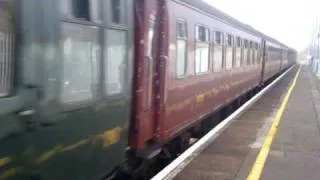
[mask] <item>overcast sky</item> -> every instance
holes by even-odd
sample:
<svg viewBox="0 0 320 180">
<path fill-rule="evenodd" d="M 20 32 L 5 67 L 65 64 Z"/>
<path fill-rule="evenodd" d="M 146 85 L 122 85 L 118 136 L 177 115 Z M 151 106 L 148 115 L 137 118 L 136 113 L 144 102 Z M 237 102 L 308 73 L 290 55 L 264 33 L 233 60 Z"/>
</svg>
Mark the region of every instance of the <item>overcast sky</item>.
<svg viewBox="0 0 320 180">
<path fill-rule="evenodd" d="M 298 50 L 304 49 L 310 43 L 312 30 L 316 25 L 316 17 L 320 15 L 320 0 L 203 0 L 210 4 L 228 14 L 244 23 L 251 25 L 256 29 Z"/>
</svg>

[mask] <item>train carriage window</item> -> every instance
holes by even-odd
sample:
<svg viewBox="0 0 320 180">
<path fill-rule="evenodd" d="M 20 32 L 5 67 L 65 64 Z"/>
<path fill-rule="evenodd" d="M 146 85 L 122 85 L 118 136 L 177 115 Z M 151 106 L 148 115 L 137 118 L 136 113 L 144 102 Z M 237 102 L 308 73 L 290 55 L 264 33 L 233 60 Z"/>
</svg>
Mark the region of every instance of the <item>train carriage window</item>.
<svg viewBox="0 0 320 180">
<path fill-rule="evenodd" d="M 196 26 L 196 38 L 197 42 L 203 42 L 208 43 L 209 41 L 209 29 L 203 26 Z"/>
<path fill-rule="evenodd" d="M 185 21 L 181 20 L 178 20 L 176 24 L 176 47 L 177 45 L 176 52 L 176 77 L 179 78 L 183 77 L 184 76 L 186 72 L 187 54 L 187 25 Z"/>
<path fill-rule="evenodd" d="M 246 38 L 244 41 L 243 56 L 243 60 L 242 58 L 243 64 L 248 65 L 248 54 L 249 50 L 248 45 L 248 41 Z"/>
<path fill-rule="evenodd" d="M 241 48 L 241 38 L 239 37 L 237 37 L 236 43 L 236 47 L 239 48 Z"/>
<path fill-rule="evenodd" d="M 197 25 L 195 29 L 196 29 L 196 41 L 195 46 L 196 44 L 195 61 L 195 70 L 196 74 L 208 72 L 209 68 L 209 29 L 203 26 Z"/>
<path fill-rule="evenodd" d="M 233 36 L 231 35 L 227 35 L 227 45 L 229 46 L 233 46 Z"/>
<path fill-rule="evenodd" d="M 251 57 L 250 55 L 251 60 L 251 64 L 253 65 L 256 63 L 255 60 L 256 62 L 255 57 L 255 49 L 254 44 L 256 44 L 252 41 L 251 41 L 250 45 Z"/>
<path fill-rule="evenodd" d="M 85 20 L 89 21 L 90 20 L 89 15 L 89 0 L 60 0 L 60 7 L 63 15 L 68 17 L 69 18 L 73 18 Z"/>
<path fill-rule="evenodd" d="M 240 67 L 241 65 L 241 39 L 242 38 L 238 37 L 236 39 L 236 47 L 235 54 L 236 52 L 235 57 L 235 65 L 236 67 Z"/>
<path fill-rule="evenodd" d="M 226 55 L 226 69 L 228 70 L 232 68 L 233 66 L 233 42 L 234 40 L 232 35 L 228 34 L 227 36 L 227 40 Z"/>
<path fill-rule="evenodd" d="M 247 65 L 249 65 L 253 64 L 252 53 L 253 52 L 252 49 L 252 41 L 248 41 L 248 48 L 247 61 Z"/>
<path fill-rule="evenodd" d="M 60 10 L 63 17 L 68 18 L 83 20 L 88 21 L 100 22 L 101 20 L 101 13 L 102 1 L 100 0 L 60 0 Z"/>
<path fill-rule="evenodd" d="M 259 64 L 260 64 L 260 60 L 259 55 L 260 57 L 259 48 L 259 44 L 257 43 L 255 43 L 255 55 L 256 63 Z"/>
<path fill-rule="evenodd" d="M 60 6 L 63 17 L 61 20 L 61 45 L 63 61 L 63 66 L 61 94 L 61 102 L 69 104 L 94 100 L 100 92 L 108 96 L 113 96 L 124 93 L 127 87 L 126 82 L 128 78 L 126 70 L 128 54 L 128 27 L 125 21 L 127 13 L 124 8 L 126 4 L 124 0 L 115 1 L 89 0 L 60 0 Z M 107 23 L 96 25 L 89 25 L 99 23 L 102 19 L 102 15 L 112 19 L 106 19 L 114 24 Z M 70 24 L 69 18 L 96 22 L 94 23 L 77 23 L 77 20 Z"/>
<path fill-rule="evenodd" d="M 100 56 L 100 48 L 98 36 L 98 29 L 94 27 L 68 23 L 62 23 L 62 39 L 63 63 L 63 70 L 62 91 L 61 100 L 65 103 L 71 103 L 81 101 L 86 101 L 90 100 L 94 98 L 98 83 L 98 76 L 99 72 L 98 67 Z"/>
<path fill-rule="evenodd" d="M 248 48 L 248 40 L 245 39 L 244 42 L 244 48 Z"/>
<path fill-rule="evenodd" d="M 125 0 L 109 0 L 111 4 L 108 6 L 112 7 L 110 8 L 111 12 L 110 16 L 111 20 L 112 23 L 117 24 L 125 24 L 126 22 L 126 18 L 125 20 L 126 14 L 125 15 L 126 9 L 126 5 Z"/>
<path fill-rule="evenodd" d="M 106 35 L 107 33 L 106 38 L 107 45 L 104 50 L 105 55 L 103 56 L 107 57 L 105 60 L 105 86 L 106 94 L 109 95 L 119 94 L 123 92 L 124 88 L 125 75 L 126 65 L 126 56 L 127 56 L 126 52 L 127 46 L 126 39 L 126 32 L 121 30 L 117 30 L 109 29 L 105 31 Z"/>
<path fill-rule="evenodd" d="M 213 68 L 214 72 L 218 72 L 222 70 L 223 68 L 223 37 L 221 32 L 217 31 L 213 34 L 215 34 L 214 41 L 215 41 L 213 49 Z"/>
<path fill-rule="evenodd" d="M 252 45 L 251 49 L 252 53 L 251 54 L 252 60 L 252 64 L 256 64 L 257 63 L 256 60 L 257 62 L 256 57 L 256 49 L 255 44 L 257 43 L 253 42 L 252 41 Z"/>
<path fill-rule="evenodd" d="M 215 42 L 216 44 L 221 45 L 222 43 L 222 33 L 218 31 L 216 32 L 215 33 Z"/>
<path fill-rule="evenodd" d="M 15 37 L 14 27 L 15 21 L 14 23 L 15 16 L 14 11 L 15 13 L 15 6 L 14 1 L 10 0 L 3 0 L 1 1 L 0 2 L 0 97 L 8 96 L 12 92 L 14 83 L 14 35 Z"/>
</svg>

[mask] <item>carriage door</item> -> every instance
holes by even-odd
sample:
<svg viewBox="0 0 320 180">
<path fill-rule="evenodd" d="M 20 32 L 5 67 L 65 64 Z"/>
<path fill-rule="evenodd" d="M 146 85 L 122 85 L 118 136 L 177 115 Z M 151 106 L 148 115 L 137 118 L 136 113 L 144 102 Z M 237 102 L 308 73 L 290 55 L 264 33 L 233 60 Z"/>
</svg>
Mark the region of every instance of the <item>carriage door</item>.
<svg viewBox="0 0 320 180">
<path fill-rule="evenodd" d="M 157 42 L 155 39 L 157 38 L 158 24 L 159 21 L 157 20 L 158 14 L 158 4 L 157 0 L 146 0 L 146 8 L 145 19 L 147 22 L 145 35 L 147 40 L 147 43 L 145 47 L 145 58 L 147 61 L 146 65 L 147 69 L 148 78 L 147 81 L 147 104 L 148 118 L 151 123 L 150 124 L 150 130 L 154 136 L 156 132 L 155 133 L 156 123 L 155 114 L 156 108 L 155 104 L 156 88 L 155 81 L 156 69 L 156 56 Z"/>
<path fill-rule="evenodd" d="M 130 147 L 137 148 L 143 147 L 145 142 L 152 139 L 154 136 L 155 123 L 154 118 L 154 99 L 155 89 L 154 85 L 155 65 L 155 59 L 156 41 L 155 41 L 158 21 L 156 20 L 157 16 L 158 2 L 157 0 L 136 0 L 135 3 L 135 53 L 133 86 L 132 91 L 133 95 L 132 110 L 132 118 L 130 130 L 132 131 L 132 135 L 130 137 Z"/>
</svg>

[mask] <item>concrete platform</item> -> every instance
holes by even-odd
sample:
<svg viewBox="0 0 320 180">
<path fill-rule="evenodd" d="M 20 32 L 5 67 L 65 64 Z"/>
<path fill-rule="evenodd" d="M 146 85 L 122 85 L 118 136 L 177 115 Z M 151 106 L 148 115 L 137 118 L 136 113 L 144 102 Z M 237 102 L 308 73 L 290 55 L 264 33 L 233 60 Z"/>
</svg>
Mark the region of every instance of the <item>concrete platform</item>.
<svg viewBox="0 0 320 180">
<path fill-rule="evenodd" d="M 313 180 L 320 180 L 320 115 L 320 102 L 319 87 L 320 83 L 315 76 L 314 77 L 307 68 L 303 67 L 297 81 L 296 86 L 288 103 L 288 105 L 284 113 L 277 133 L 267 160 L 266 165 L 262 174 L 261 179 L 281 179 L 300 180 L 304 179 Z"/>
<path fill-rule="evenodd" d="M 320 83 L 318 79 L 303 65 L 295 87 L 293 90 L 280 122 L 276 135 L 275 135 L 261 175 L 259 179 L 272 180 L 289 180 L 320 179 L 320 95 L 319 91 Z M 250 173 L 252 168 L 256 161 L 257 156 L 268 132 L 275 119 L 275 115 L 279 108 L 297 71 L 298 67 L 293 70 L 251 108 L 236 120 L 207 148 L 188 165 L 175 179 L 180 180 L 233 179 L 246 179 Z"/>
</svg>

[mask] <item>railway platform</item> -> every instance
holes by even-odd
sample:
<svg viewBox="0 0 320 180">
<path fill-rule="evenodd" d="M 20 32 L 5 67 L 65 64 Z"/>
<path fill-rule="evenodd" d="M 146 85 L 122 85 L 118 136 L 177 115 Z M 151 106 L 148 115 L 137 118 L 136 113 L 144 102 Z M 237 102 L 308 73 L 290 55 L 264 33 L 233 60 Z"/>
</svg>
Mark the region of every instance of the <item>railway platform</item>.
<svg viewBox="0 0 320 180">
<path fill-rule="evenodd" d="M 216 137 L 214 141 L 198 154 L 190 163 L 180 170 L 173 179 L 179 180 L 234 179 L 247 179 L 254 180 L 258 179 L 273 180 L 283 180 L 320 179 L 320 86 L 320 82 L 311 72 L 306 66 L 296 66 L 281 80 L 248 110 L 239 116 L 224 130 Z"/>
</svg>

